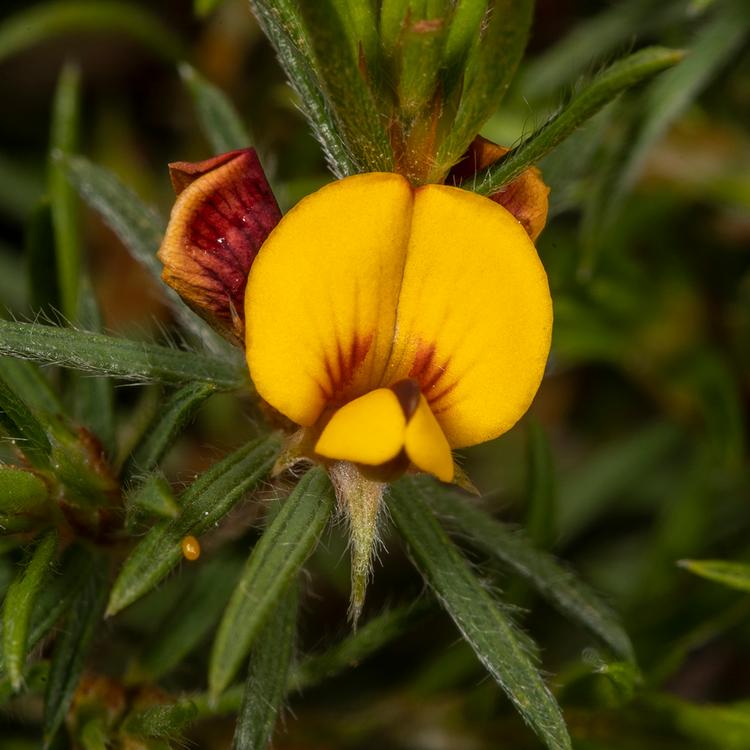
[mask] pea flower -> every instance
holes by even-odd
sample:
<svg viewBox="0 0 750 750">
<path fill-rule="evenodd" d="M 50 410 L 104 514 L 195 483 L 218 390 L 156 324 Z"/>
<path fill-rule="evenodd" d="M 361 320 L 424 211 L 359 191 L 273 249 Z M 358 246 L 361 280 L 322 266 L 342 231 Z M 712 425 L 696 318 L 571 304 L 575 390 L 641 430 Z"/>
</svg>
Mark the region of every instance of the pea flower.
<svg viewBox="0 0 750 750">
<path fill-rule="evenodd" d="M 220 332 L 244 347 L 250 376 L 261 399 L 297 427 L 286 451 L 286 463 L 302 458 L 325 463 L 350 520 L 352 540 L 353 617 L 361 610 L 376 532 L 378 510 L 387 483 L 407 471 L 426 472 L 447 483 L 460 480 L 451 451 L 491 440 L 511 428 L 526 411 L 539 387 L 550 347 L 552 308 L 546 275 L 532 243 L 545 223 L 547 191 L 537 171 L 531 169 L 491 200 L 450 184 L 413 185 L 396 173 L 365 173 L 332 182 L 301 201 L 282 218 L 255 152 L 248 148 L 195 164 L 170 164 L 172 181 L 178 196 L 160 252 L 165 281 Z M 506 152 L 479 138 L 446 182 L 459 183 Z"/>
</svg>

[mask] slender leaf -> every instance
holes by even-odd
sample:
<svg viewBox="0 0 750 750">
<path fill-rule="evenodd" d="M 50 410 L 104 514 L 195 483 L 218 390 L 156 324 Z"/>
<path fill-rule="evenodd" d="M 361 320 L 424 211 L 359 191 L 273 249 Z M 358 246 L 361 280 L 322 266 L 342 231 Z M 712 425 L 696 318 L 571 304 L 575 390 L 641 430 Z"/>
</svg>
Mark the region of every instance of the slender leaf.
<svg viewBox="0 0 750 750">
<path fill-rule="evenodd" d="M 209 669 L 209 689 L 216 697 L 228 686 L 236 674 L 272 610 L 315 546 L 333 508 L 333 490 L 327 475 L 322 468 L 314 468 L 302 478 L 254 548 L 221 621 L 213 647 Z"/>
<path fill-rule="evenodd" d="M 51 532 L 38 544 L 23 574 L 18 576 L 9 589 L 3 603 L 3 650 L 4 664 L 14 689 L 18 690 L 21 685 L 28 649 L 28 637 L 32 612 L 40 590 L 50 570 L 50 566 L 57 549 L 58 542 L 57 533 Z"/>
<path fill-rule="evenodd" d="M 0 428 L 9 434 L 20 451 L 33 463 L 38 466 L 43 467 L 48 466 L 51 447 L 43 425 L 21 399 L 9 388 L 7 383 L 0 376 Z"/>
<path fill-rule="evenodd" d="M 161 243 L 166 223 L 158 214 L 106 169 L 93 164 L 83 157 L 57 154 L 56 158 L 68 179 L 91 208 L 98 212 L 104 222 L 115 234 L 135 259 L 150 272 L 166 296 L 172 310 L 177 318 L 185 328 L 215 351 L 226 352 L 227 346 L 207 325 L 184 304 L 176 293 L 161 281 L 162 266 L 155 254 Z"/>
<path fill-rule="evenodd" d="M 99 440 L 108 456 L 113 456 L 115 451 L 115 400 L 113 382 L 110 377 L 92 376 L 87 374 L 75 373 L 73 377 L 75 417 L 79 423 L 89 429 Z M 102 321 L 98 303 L 88 277 L 84 274 L 81 280 L 79 294 L 79 311 L 77 319 L 85 330 L 101 333 Z"/>
<path fill-rule="evenodd" d="M 49 197 L 45 196 L 34 207 L 29 215 L 25 226 L 24 249 L 26 272 L 25 286 L 27 286 L 30 306 L 35 315 L 43 315 L 54 320 L 61 309 L 59 284 L 56 255 L 55 238 L 53 227 L 52 212 Z"/>
<path fill-rule="evenodd" d="M 335 0 L 302 0 L 299 5 L 310 38 L 315 60 L 314 66 L 321 78 L 321 88 L 343 140 L 360 171 L 392 171 L 394 164 L 393 152 L 386 131 L 387 121 L 360 68 L 355 52 L 349 45 L 341 16 L 337 10 Z"/>
<path fill-rule="evenodd" d="M 149 471 L 156 467 L 177 437 L 191 420 L 201 406 L 216 390 L 211 383 L 189 383 L 173 393 L 164 404 L 149 428 L 143 440 L 135 449 L 123 469 L 123 476 L 128 477 Z"/>
<path fill-rule="evenodd" d="M 51 664 L 45 699 L 44 720 L 45 748 L 49 746 L 64 719 L 82 673 L 86 657 L 100 623 L 106 595 L 106 588 L 100 562 L 92 560 L 87 579 L 72 603 L 67 617 L 65 626 L 55 644 Z"/>
<path fill-rule="evenodd" d="M 750 592 L 750 564 L 720 560 L 680 560 L 678 565 L 696 575 L 734 589 Z"/>
<path fill-rule="evenodd" d="M 426 502 L 425 484 L 402 481 L 392 487 L 388 505 L 397 528 L 407 544 L 414 562 L 484 666 L 505 692 L 518 711 L 550 749 L 571 749 L 569 736 L 559 707 L 524 649 L 521 639 L 508 618 L 473 573 L 469 565 L 448 538 L 432 514 Z"/>
<path fill-rule="evenodd" d="M 196 716 L 197 710 L 194 704 L 187 699 L 174 703 L 159 704 L 135 711 L 125 718 L 120 729 L 126 734 L 149 737 L 173 737 L 190 724 Z"/>
<path fill-rule="evenodd" d="M 274 48 L 293 89 L 298 95 L 299 103 L 311 126 L 313 133 L 320 143 L 332 172 L 338 178 L 357 173 L 356 163 L 343 141 L 322 93 L 320 82 L 312 65 L 312 55 L 307 38 L 302 29 L 302 23 L 296 3 L 291 0 L 250 0 L 250 6 L 258 22 Z"/>
<path fill-rule="evenodd" d="M 128 492 L 127 499 L 128 508 L 137 509 L 148 514 L 162 518 L 175 518 L 180 514 L 180 509 L 169 484 L 161 472 L 155 472 L 147 477 L 136 489 Z"/>
<path fill-rule="evenodd" d="M 460 82 L 461 97 L 454 120 L 440 147 L 437 159 L 444 171 L 460 159 L 484 123 L 497 108 L 510 83 L 526 46 L 533 8 L 533 0 L 498 0 L 492 4 L 491 11 L 479 33 L 475 34 L 475 42 L 468 55 Z"/>
<path fill-rule="evenodd" d="M 655 47 L 651 47 L 635 53 L 615 63 L 600 74 L 574 97 L 571 102 L 549 120 L 545 125 L 525 139 L 499 162 L 478 173 L 472 180 L 471 189 L 482 195 L 491 195 L 518 176 L 526 169 L 536 163 L 576 129 L 622 92 L 681 61 L 684 55 L 681 51 Z"/>
<path fill-rule="evenodd" d="M 58 163 L 52 159 L 49 168 L 49 183 L 51 214 L 55 243 L 56 262 L 61 310 L 68 321 L 76 321 L 78 316 L 79 285 L 81 276 L 81 243 L 77 197 L 69 185 Z M 54 100 L 50 152 L 54 154 L 68 154 L 76 149 L 79 125 L 80 91 L 80 69 L 75 65 L 67 63 L 61 72 Z"/>
<path fill-rule="evenodd" d="M 33 410 L 54 414 L 62 412 L 63 407 L 57 395 L 44 375 L 35 364 L 11 357 L 0 357 L 0 378 L 5 381 L 12 391 Z"/>
<path fill-rule="evenodd" d="M 219 154 L 251 146 L 253 140 L 227 95 L 186 63 L 181 63 L 178 70 L 193 98 L 201 129 L 216 153 Z"/>
<path fill-rule="evenodd" d="M 564 568 L 550 555 L 536 548 L 518 532 L 494 519 L 455 493 L 427 480 L 416 480 L 407 484 L 410 490 L 417 492 L 443 517 L 482 551 L 496 558 L 530 583 L 536 590 L 565 615 L 582 624 L 609 646 L 618 655 L 629 660 L 634 660 L 633 648 L 627 635 L 614 614 L 585 584 Z"/>
<path fill-rule="evenodd" d="M 280 446 L 278 436 L 273 435 L 253 442 L 226 457 L 202 475 L 183 493 L 180 503 L 182 511 L 178 518 L 158 522 L 133 550 L 123 566 L 112 588 L 106 615 L 113 615 L 154 588 L 182 558 L 181 541 L 188 534 L 197 535 L 216 524 L 245 494 L 264 480 L 272 467 Z"/>
<path fill-rule="evenodd" d="M 137 673 L 146 675 L 150 680 L 157 680 L 180 664 L 189 653 L 202 642 L 217 623 L 235 585 L 240 568 L 236 559 L 224 556 L 212 559 L 199 569 L 191 587 L 180 600 L 179 604 L 162 623 L 158 631 L 150 640 L 137 665 Z"/>
<path fill-rule="evenodd" d="M 35 324 L 0 321 L 0 354 L 18 357 L 104 375 L 142 382 L 155 381 L 169 383 L 181 383 L 198 380 L 210 383 L 220 389 L 233 389 L 246 383 L 246 373 L 234 362 L 174 348 L 82 331 Z"/>
<path fill-rule="evenodd" d="M 169 59 L 177 59 L 182 56 L 182 44 L 179 39 L 159 23 L 155 17 L 143 8 L 131 3 L 102 0 L 59 0 L 34 5 L 5 20 L 0 29 L 0 60 L 46 40 L 70 32 L 111 30 L 134 37 L 158 54 Z"/>
<path fill-rule="evenodd" d="M 240 709 L 233 740 L 233 750 L 266 750 L 271 740 L 279 711 L 286 694 L 288 676 L 296 638 L 298 599 L 298 587 L 294 582 L 281 597 L 258 637 L 251 652 L 247 678 L 245 683 L 243 701 Z"/>
<path fill-rule="evenodd" d="M 31 650 L 45 637 L 67 609 L 83 584 L 91 565 L 90 555 L 81 547 L 72 546 L 63 556 L 60 572 L 46 579 L 38 595 L 33 610 L 27 638 L 27 650 Z M 5 669 L 4 653 L 0 653 L 0 672 Z M 4 641 L 4 637 L 0 639 L 0 644 Z"/>
</svg>

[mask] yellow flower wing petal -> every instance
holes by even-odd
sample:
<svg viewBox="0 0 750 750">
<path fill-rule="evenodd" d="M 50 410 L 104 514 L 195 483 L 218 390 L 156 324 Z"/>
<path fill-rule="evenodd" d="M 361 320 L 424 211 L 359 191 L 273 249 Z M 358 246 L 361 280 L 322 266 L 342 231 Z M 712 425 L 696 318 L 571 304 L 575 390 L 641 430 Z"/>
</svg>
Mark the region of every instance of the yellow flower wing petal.
<svg viewBox="0 0 750 750">
<path fill-rule="evenodd" d="M 302 201 L 286 215 L 264 243 L 252 267 L 245 296 L 246 322 L 246 353 L 251 376 L 258 391 L 265 400 L 296 423 L 307 426 L 314 424 L 326 406 L 339 405 L 379 386 L 392 343 L 395 316 L 411 219 L 413 192 L 406 179 L 396 174 L 374 173 L 351 177 L 328 185 Z"/>
<path fill-rule="evenodd" d="M 379 388 L 351 401 L 335 412 L 333 416 L 324 429 L 315 447 L 317 453 L 328 458 L 350 461 L 375 466 L 385 463 L 396 457 L 404 446 L 406 419 L 397 397 L 390 389 Z"/>
<path fill-rule="evenodd" d="M 526 411 L 539 387 L 549 351 L 552 322 L 552 307 L 545 271 L 526 232 L 508 211 L 487 199 L 457 188 L 431 185 L 416 190 L 408 251 L 399 301 L 395 340 L 385 380 L 390 383 L 408 377 L 416 378 L 452 448 L 478 444 L 506 432 Z"/>
<path fill-rule="evenodd" d="M 454 475 L 454 465 L 450 446 L 425 397 L 421 395 L 419 405 L 406 426 L 404 445 L 407 455 L 413 464 L 418 468 L 434 475 L 444 482 L 452 482 Z"/>
</svg>

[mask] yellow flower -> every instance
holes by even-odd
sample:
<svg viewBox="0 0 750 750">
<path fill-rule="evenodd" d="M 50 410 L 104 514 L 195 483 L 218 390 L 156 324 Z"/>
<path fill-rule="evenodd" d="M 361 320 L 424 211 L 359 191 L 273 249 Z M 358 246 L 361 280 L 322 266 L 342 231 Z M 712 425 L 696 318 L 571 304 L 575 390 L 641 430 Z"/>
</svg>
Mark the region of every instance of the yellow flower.
<svg viewBox="0 0 750 750">
<path fill-rule="evenodd" d="M 251 377 L 261 397 L 298 425 L 322 429 L 314 450 L 324 457 L 377 467 L 396 459 L 403 450 L 417 468 L 450 482 L 455 474 L 450 450 L 484 442 L 508 430 L 526 411 L 540 383 L 549 350 L 552 315 L 546 276 L 529 236 L 509 212 L 488 199 L 454 187 L 430 185 L 415 189 L 400 175 L 375 173 L 355 176 L 332 183 L 300 202 L 285 216 L 264 243 L 250 272 L 245 296 L 246 350 Z"/>
<path fill-rule="evenodd" d="M 352 522 L 355 617 L 362 603 L 383 483 L 412 467 L 450 483 L 455 476 L 452 450 L 485 442 L 509 430 L 526 411 L 539 387 L 550 347 L 552 308 L 546 275 L 529 234 L 538 235 L 546 215 L 546 188 L 536 172 L 523 175 L 510 189 L 489 199 L 453 186 L 432 184 L 414 188 L 402 175 L 387 173 L 360 174 L 334 182 L 307 197 L 281 218 L 254 151 L 245 149 L 198 164 L 172 164 L 173 182 L 179 194 L 160 253 L 167 281 L 200 313 L 236 342 L 244 341 L 248 367 L 257 392 L 271 406 L 302 429 L 296 439 L 306 457 L 326 462 Z M 471 155 L 477 167 L 498 156 L 493 145 L 478 141 Z M 505 201 L 521 209 L 523 223 L 501 204 Z"/>
</svg>

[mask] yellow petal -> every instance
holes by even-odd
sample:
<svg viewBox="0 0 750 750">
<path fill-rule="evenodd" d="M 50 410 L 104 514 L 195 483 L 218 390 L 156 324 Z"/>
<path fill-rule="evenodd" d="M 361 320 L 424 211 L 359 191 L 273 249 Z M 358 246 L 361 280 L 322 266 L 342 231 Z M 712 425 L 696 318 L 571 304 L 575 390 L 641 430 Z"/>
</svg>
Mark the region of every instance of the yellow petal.
<svg viewBox="0 0 750 750">
<path fill-rule="evenodd" d="M 407 257 L 399 301 L 394 345 L 385 379 L 388 384 L 409 377 L 416 378 L 451 446 L 462 447 L 486 441 L 507 431 L 527 410 L 540 384 L 549 350 L 553 311 L 546 276 L 529 236 L 508 211 L 487 199 L 457 188 L 433 185 L 416 190 Z"/>
<path fill-rule="evenodd" d="M 397 456 L 404 446 L 406 419 L 397 397 L 390 389 L 379 388 L 346 404 L 335 413 L 323 431 L 315 447 L 317 453 L 328 458 L 355 462 L 375 466 L 383 464 Z"/>
<path fill-rule="evenodd" d="M 331 184 L 305 199 L 289 212 L 269 236 L 252 265 L 245 297 L 247 360 L 258 394 L 293 421 L 304 426 L 313 425 L 327 405 L 340 405 L 381 385 L 382 374 L 391 347 L 413 201 L 413 190 L 403 177 L 393 174 L 376 173 L 354 176 Z"/>
<path fill-rule="evenodd" d="M 451 450 L 447 440 L 441 428 L 431 410 L 425 398 L 421 395 L 419 405 L 406 427 L 405 439 L 404 443 L 406 452 L 409 458 L 416 467 L 434 475 L 444 482 L 452 482 L 454 474 L 454 466 Z"/>
</svg>

